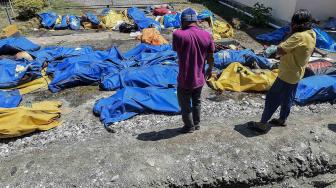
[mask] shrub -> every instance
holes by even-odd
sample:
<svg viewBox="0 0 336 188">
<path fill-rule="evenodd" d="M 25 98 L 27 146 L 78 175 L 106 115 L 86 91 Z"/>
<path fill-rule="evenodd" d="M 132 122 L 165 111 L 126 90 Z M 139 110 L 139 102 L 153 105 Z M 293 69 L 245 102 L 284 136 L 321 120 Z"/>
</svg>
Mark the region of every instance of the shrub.
<svg viewBox="0 0 336 188">
<path fill-rule="evenodd" d="M 18 15 L 18 19 L 23 20 L 27 20 L 36 16 L 36 14 L 42 10 L 43 8 L 47 6 L 47 4 L 46 0 L 14 0 L 13 3 L 13 5 L 16 10 Z"/>
<path fill-rule="evenodd" d="M 259 26 L 264 26 L 269 22 L 272 15 L 271 13 L 272 9 L 273 8 L 267 7 L 265 7 L 264 4 L 258 2 L 258 3 L 255 4 L 252 9 L 252 14 L 254 17 L 253 21 L 252 19 L 252 24 Z"/>
</svg>

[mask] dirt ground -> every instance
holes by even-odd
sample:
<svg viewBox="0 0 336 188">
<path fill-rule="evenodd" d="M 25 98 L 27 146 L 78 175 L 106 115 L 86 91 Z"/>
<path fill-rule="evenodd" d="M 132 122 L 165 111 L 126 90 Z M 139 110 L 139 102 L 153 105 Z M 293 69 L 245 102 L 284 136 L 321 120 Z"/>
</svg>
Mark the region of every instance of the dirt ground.
<svg viewBox="0 0 336 188">
<path fill-rule="evenodd" d="M 265 94 L 225 92 L 219 95 L 205 85 L 202 96 L 202 118 L 201 129 L 192 134 L 182 135 L 177 132 L 182 125 L 181 116 L 157 114 L 144 114 L 113 125 L 108 131 L 92 113 L 93 104 L 100 98 L 110 96 L 115 92 L 100 91 L 97 85 L 67 89 L 55 94 L 45 90 L 23 96 L 23 103 L 48 100 L 59 100 L 63 102 L 62 111 L 62 125 L 51 130 L 32 134 L 14 139 L 0 140 L 0 187 L 235 187 L 239 188 L 243 187 L 336 187 L 336 106 L 328 103 L 294 106 L 287 127 L 274 127 L 267 135 L 261 135 L 248 129 L 246 123 L 260 118 L 262 112 Z M 33 33 L 29 38 L 35 42 L 44 46 L 53 45 L 74 46 L 90 45 L 97 49 L 106 49 L 116 45 L 123 53 L 139 43 L 128 35 L 115 32 L 100 32 L 88 31 L 82 32 L 62 31 L 44 32 Z M 250 32 L 237 31 L 234 39 L 239 41 L 242 45 L 257 51 L 263 46 L 253 39 Z M 171 34 L 165 30 L 165 37 L 171 40 Z"/>
</svg>

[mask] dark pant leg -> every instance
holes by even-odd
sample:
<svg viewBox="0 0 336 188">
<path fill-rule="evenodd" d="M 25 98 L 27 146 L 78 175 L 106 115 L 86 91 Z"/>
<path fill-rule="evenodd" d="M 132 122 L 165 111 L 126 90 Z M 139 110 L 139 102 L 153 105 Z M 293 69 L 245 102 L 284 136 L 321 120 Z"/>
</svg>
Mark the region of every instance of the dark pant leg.
<svg viewBox="0 0 336 188">
<path fill-rule="evenodd" d="M 286 87 L 287 88 L 284 97 L 283 103 L 281 104 L 280 117 L 281 120 L 285 120 L 286 121 L 290 113 L 291 107 L 292 107 L 296 92 L 296 89 L 298 84 L 287 84 Z"/>
<path fill-rule="evenodd" d="M 262 123 L 267 123 L 271 118 L 277 109 L 282 103 L 283 97 L 283 81 L 278 78 L 277 78 L 271 88 L 268 92 L 266 96 L 265 105 L 261 120 Z"/>
<path fill-rule="evenodd" d="M 191 101 L 192 95 L 192 90 L 182 89 L 184 88 L 178 88 L 177 91 L 177 93 L 179 105 L 181 109 L 181 113 L 183 122 L 184 122 L 184 126 L 189 127 L 193 127 L 194 125 L 192 115 Z"/>
<path fill-rule="evenodd" d="M 192 95 L 192 112 L 194 125 L 198 125 L 200 123 L 201 113 L 201 97 L 202 87 L 198 88 L 197 88 L 193 90 Z"/>
</svg>

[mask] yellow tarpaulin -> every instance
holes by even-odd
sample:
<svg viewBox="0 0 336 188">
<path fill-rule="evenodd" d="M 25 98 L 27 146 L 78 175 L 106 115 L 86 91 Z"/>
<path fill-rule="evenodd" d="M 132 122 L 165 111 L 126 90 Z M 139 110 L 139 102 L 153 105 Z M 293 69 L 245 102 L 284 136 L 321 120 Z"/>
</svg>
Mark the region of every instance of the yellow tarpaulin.
<svg viewBox="0 0 336 188">
<path fill-rule="evenodd" d="M 138 38 L 142 41 L 140 42 L 147 43 L 153 45 L 157 45 L 168 44 L 168 42 L 160 33 L 156 28 L 146 28 L 142 30 L 142 36 L 141 34 Z"/>
<path fill-rule="evenodd" d="M 235 36 L 234 35 L 234 31 L 233 27 L 229 24 L 228 23 L 216 20 L 216 21 L 213 22 L 213 36 L 215 41 L 220 40 L 223 38 L 227 38 Z"/>
<path fill-rule="evenodd" d="M 226 90 L 241 92 L 246 91 L 255 91 L 260 92 L 269 90 L 276 78 L 278 74 L 278 70 L 272 70 L 274 71 L 266 70 L 262 70 L 260 69 L 253 71 L 244 66 L 239 63 L 232 63 L 223 71 L 218 79 L 214 77 L 210 78 L 208 81 L 209 86 L 215 90 L 223 91 Z"/>
<path fill-rule="evenodd" d="M 31 133 L 35 131 L 45 131 L 60 125 L 60 121 L 57 121 L 61 114 L 60 105 L 61 107 L 61 102 L 53 102 L 47 101 L 45 102 L 35 103 L 30 106 L 32 107 L 26 107 L 22 106 L 15 108 L 0 108 L 0 138 L 5 138 L 16 137 Z"/>
<path fill-rule="evenodd" d="M 26 83 L 20 85 L 14 88 L 7 89 L 3 89 L 3 90 L 18 89 L 21 95 L 22 95 L 39 90 L 46 90 L 48 89 L 48 85 L 50 82 L 50 78 L 46 75 L 45 70 L 42 70 L 41 73 L 42 73 L 42 77 Z"/>
<path fill-rule="evenodd" d="M 103 16 L 100 18 L 103 26 L 104 27 L 108 29 L 111 29 L 117 25 L 118 21 L 127 21 L 127 17 L 126 17 L 122 14 L 117 13 L 116 11 L 110 10 L 109 13 L 104 16 Z"/>
</svg>

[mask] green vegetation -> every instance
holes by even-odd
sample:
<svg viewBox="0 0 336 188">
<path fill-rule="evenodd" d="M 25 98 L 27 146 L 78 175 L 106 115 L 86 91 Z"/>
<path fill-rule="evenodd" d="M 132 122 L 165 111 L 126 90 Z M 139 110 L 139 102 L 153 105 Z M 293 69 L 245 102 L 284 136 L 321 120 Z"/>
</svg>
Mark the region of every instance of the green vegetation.
<svg viewBox="0 0 336 188">
<path fill-rule="evenodd" d="M 18 16 L 17 15 L 17 19 L 22 20 L 28 20 L 36 16 L 37 13 L 44 9 L 47 5 L 46 0 L 14 0 L 13 3 L 14 8 Z"/>
<path fill-rule="evenodd" d="M 252 8 L 252 16 L 253 14 L 254 18 L 251 23 L 257 26 L 266 26 L 266 24 L 270 21 L 272 14 L 271 15 L 272 8 L 268 7 L 265 7 L 264 4 L 257 2 Z"/>
</svg>

